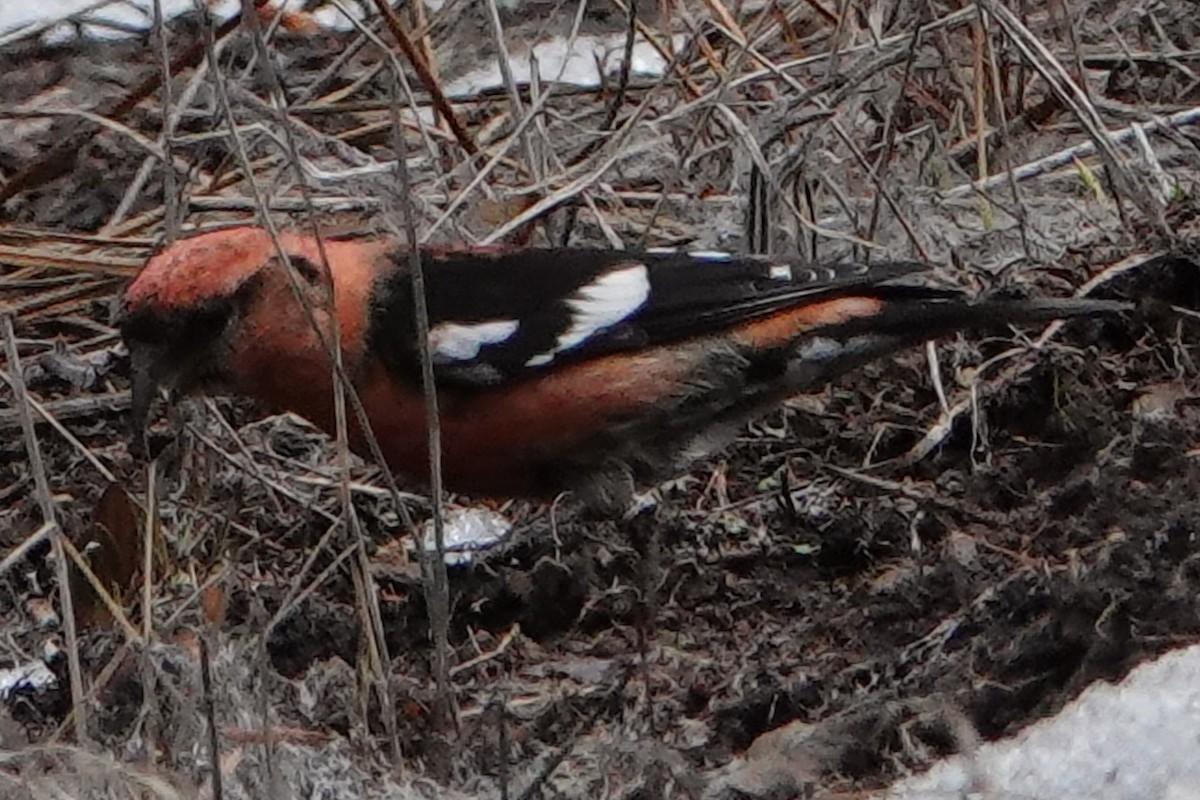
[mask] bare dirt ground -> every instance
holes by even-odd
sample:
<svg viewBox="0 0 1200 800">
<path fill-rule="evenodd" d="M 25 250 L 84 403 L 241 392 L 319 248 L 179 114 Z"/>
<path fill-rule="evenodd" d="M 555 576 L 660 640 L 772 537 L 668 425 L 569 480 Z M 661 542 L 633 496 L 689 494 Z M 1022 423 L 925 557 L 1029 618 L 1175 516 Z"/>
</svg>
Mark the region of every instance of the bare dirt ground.
<svg viewBox="0 0 1200 800">
<path fill-rule="evenodd" d="M 12 311 L 19 364 L 6 354 L 0 397 L 0 669 L 45 662 L 55 680 L 21 682 L 0 705 L 0 797 L 215 796 L 213 742 L 222 797 L 848 797 L 1055 712 L 1091 682 L 1115 679 L 1153 655 L 1200 640 L 1198 326 L 1187 318 L 1142 317 L 957 338 L 937 344 L 937 372 L 923 351 L 868 367 L 819 395 L 798 399 L 749 430 L 727 454 L 663 489 L 655 546 L 637 546 L 611 523 L 581 517 L 570 504 L 500 506 L 517 528 L 509 542 L 450 574 L 449 685 L 439 690 L 426 596 L 400 508 L 377 470 L 358 461 L 343 471 L 331 443 L 302 423 L 225 399 L 186 401 L 156 424 L 153 503 L 146 468 L 127 449 L 128 364 L 111 324 L 112 297 L 178 219 L 191 229 L 253 219 L 257 207 L 230 131 L 231 115 L 271 212 L 279 221 L 308 218 L 286 135 L 294 140 L 317 219 L 333 229 L 369 228 L 397 218 L 391 64 L 403 64 L 417 104 L 500 50 L 484 4 L 453 3 L 427 19 L 400 19 L 433 77 L 425 83 L 378 20 L 369 34 L 311 31 L 300 16 L 269 30 L 267 46 L 286 90 L 288 128 L 266 100 L 272 83 L 246 30 L 217 31 L 218 70 L 204 66 L 205 27 L 194 17 L 171 22 L 172 94 L 166 115 L 154 39 L 49 47 L 27 39 L 0 48 L 0 303 Z M 776 185 L 765 202 L 771 248 L 828 258 L 863 257 L 860 241 L 940 265 L 942 278 L 979 291 L 1133 297 L 1200 309 L 1196 208 L 1200 55 L 1193 3 L 1068 2 L 1006 13 L 1003 6 L 851 4 L 779 2 L 736 10 L 715 4 L 642 13 L 646 34 L 684 33 L 685 48 L 663 76 L 610 74 L 601 88 L 537 87 L 454 99 L 463 133 L 404 119 L 418 228 L 438 241 L 479 241 L 532 205 L 533 226 L 515 226 L 507 240 L 650 243 L 749 249 L 750 164 L 757 158 Z M 91 564 L 125 604 L 116 622 L 81 578 L 70 582 L 80 630 L 66 631 L 48 512 L 79 549 L 98 538 Z M 499 18 L 510 49 L 571 29 L 574 9 L 538 3 Z M 629 24 L 622 8 L 592 3 L 581 29 L 618 34 Z M 38 402 L 36 439 L 48 484 L 40 488 L 20 416 Z M 86 717 L 82 742 L 67 654 L 78 652 Z M 132 552 L 150 518 L 151 571 Z M 1097 125 L 1115 133 L 1107 157 L 1090 148 Z M 424 519 L 429 504 L 406 495 L 403 506 Z M 20 402 L 18 370 L 32 399 Z"/>
</svg>

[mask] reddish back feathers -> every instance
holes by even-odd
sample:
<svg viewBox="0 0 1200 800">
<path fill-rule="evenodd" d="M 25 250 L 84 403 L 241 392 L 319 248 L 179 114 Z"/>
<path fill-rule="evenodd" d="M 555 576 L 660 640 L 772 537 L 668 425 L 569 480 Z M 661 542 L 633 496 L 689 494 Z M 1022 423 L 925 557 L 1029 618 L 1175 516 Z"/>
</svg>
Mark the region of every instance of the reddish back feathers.
<svg viewBox="0 0 1200 800">
<path fill-rule="evenodd" d="M 794 260 L 713 253 L 627 252 L 582 249 L 514 250 L 491 248 L 485 251 L 427 251 L 422 255 L 431 323 L 430 339 L 442 414 L 443 463 L 448 489 L 486 494 L 551 496 L 565 489 L 581 489 L 620 505 L 636 484 L 665 479 L 726 442 L 745 422 L 791 395 L 810 390 L 863 362 L 957 329 L 1126 311 L 1126 303 L 1086 300 L 970 300 L 956 291 L 912 285 L 911 276 L 925 267 L 911 263 L 813 265 Z M 134 423 L 140 431 L 156 385 L 167 383 L 182 391 L 216 388 L 254 397 L 276 408 L 292 410 L 333 432 L 333 386 L 329 361 L 270 238 L 262 229 L 246 227 L 205 234 L 173 245 L 152 259 L 123 295 L 121 328 L 134 362 Z M 420 479 L 425 475 L 425 432 L 417 340 L 406 254 L 389 239 L 325 241 L 328 274 L 314 238 L 290 231 L 279 236 L 320 329 L 329 331 L 331 307 L 340 328 L 343 360 L 390 468 Z M 366 432 L 351 424 L 351 446 L 366 454 Z"/>
</svg>

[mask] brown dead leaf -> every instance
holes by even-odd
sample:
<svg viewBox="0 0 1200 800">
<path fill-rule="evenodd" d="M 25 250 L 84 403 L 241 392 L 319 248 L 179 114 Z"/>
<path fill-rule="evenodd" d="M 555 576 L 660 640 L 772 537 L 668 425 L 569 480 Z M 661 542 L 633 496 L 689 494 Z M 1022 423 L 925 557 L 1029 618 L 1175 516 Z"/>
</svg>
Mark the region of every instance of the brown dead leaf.
<svg viewBox="0 0 1200 800">
<path fill-rule="evenodd" d="M 221 586 L 214 584 L 205 588 L 201 595 L 201 605 L 204 619 L 212 629 L 220 629 L 225 621 L 228 600 L 227 594 Z"/>
<path fill-rule="evenodd" d="M 275 7 L 269 3 L 257 7 L 257 12 L 260 22 L 265 25 L 269 24 L 278 16 L 281 28 L 289 32 L 304 35 L 312 35 L 320 32 L 321 28 L 311 14 L 284 10 Z"/>
<path fill-rule="evenodd" d="M 93 515 L 93 524 L 84 536 L 75 542 L 77 549 L 88 559 L 90 568 L 115 601 L 120 604 L 134 588 L 142 558 L 142 545 L 136 506 L 124 490 L 114 483 L 108 486 L 97 503 Z M 70 580 L 76 623 L 79 627 L 84 628 L 110 621 L 110 612 L 91 584 L 78 569 L 72 568 Z"/>
</svg>

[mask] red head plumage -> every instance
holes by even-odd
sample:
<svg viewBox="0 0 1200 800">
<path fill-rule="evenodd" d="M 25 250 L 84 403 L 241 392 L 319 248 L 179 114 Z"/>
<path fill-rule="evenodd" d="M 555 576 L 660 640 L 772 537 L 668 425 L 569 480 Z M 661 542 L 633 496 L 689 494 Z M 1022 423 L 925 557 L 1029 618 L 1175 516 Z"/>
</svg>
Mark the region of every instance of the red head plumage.
<svg viewBox="0 0 1200 800">
<path fill-rule="evenodd" d="M 277 250 L 268 232 L 260 227 L 242 227 L 208 232 L 178 242 L 151 258 L 123 295 L 122 304 L 127 311 L 147 311 L 162 313 L 195 307 L 205 302 L 232 296 L 245 281 L 259 272 L 270 259 L 277 256 Z M 314 264 L 322 263 L 315 238 L 301 235 L 292 230 L 279 233 L 280 244 L 287 253 L 304 257 Z"/>
</svg>

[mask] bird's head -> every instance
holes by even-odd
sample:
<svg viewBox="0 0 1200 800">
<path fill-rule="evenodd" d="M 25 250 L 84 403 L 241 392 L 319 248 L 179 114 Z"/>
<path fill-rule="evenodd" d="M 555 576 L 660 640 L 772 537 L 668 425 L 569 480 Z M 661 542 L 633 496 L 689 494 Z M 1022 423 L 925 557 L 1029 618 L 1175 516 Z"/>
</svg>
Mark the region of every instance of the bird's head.
<svg viewBox="0 0 1200 800">
<path fill-rule="evenodd" d="M 237 388 L 235 351 L 253 338 L 245 323 L 258 311 L 273 312 L 279 320 L 300 319 L 301 305 L 296 301 L 287 267 L 270 235 L 261 228 L 244 227 L 211 232 L 177 242 L 151 258 L 120 298 L 119 329 L 132 358 L 132 423 L 136 440 L 140 441 L 153 396 L 161 385 L 184 393 L 206 389 Z M 326 309 L 332 288 L 316 238 L 286 231 L 278 236 L 296 277 L 296 284 L 315 309 Z"/>
</svg>

